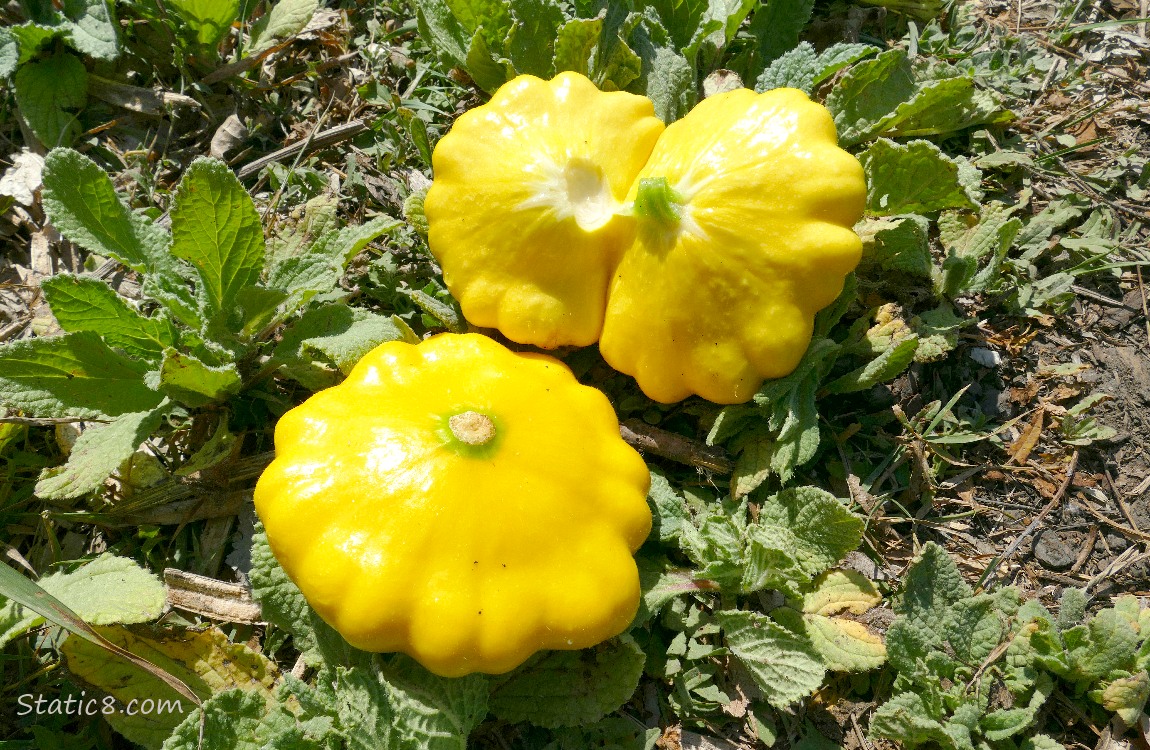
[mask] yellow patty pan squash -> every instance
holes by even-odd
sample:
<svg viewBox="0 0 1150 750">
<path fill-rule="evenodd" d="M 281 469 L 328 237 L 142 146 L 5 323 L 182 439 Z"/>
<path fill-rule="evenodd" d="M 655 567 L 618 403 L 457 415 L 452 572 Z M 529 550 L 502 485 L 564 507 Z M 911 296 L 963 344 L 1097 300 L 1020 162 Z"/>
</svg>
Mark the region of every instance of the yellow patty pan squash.
<svg viewBox="0 0 1150 750">
<path fill-rule="evenodd" d="M 471 324 L 497 329 L 512 340 L 545 348 L 593 344 L 600 335 L 608 284 L 624 248 L 631 242 L 635 226 L 625 207 L 626 196 L 664 127 L 647 98 L 623 92 L 601 92 L 586 76 L 565 72 L 548 81 L 524 74 L 502 86 L 488 103 L 463 114 L 436 146 L 433 156 L 434 181 L 423 204 L 429 228 L 428 245 L 442 267 L 444 280 Z"/>
<path fill-rule="evenodd" d="M 853 156 L 839 148 L 831 114 L 799 90 L 783 88 L 760 94 L 744 89 L 711 96 L 665 130 L 629 194 L 639 226 L 636 240 L 625 254 L 613 277 L 600 345 L 603 357 L 615 369 L 634 376 L 645 394 L 659 402 L 674 402 L 693 394 L 723 405 L 748 401 L 766 379 L 784 376 L 794 370 L 809 344 L 815 312 L 831 303 L 860 259 L 862 243 L 851 228 L 862 217 L 866 191 L 863 169 Z"/>
<path fill-rule="evenodd" d="M 387 342 L 365 356 L 341 385 L 319 392 L 281 418 L 275 429 L 276 457 L 257 483 L 254 502 L 275 556 L 318 614 L 354 646 L 368 651 L 403 651 L 440 676 L 459 676 L 474 672 L 499 673 L 513 669 L 539 649 L 585 649 L 625 630 L 637 611 L 641 589 L 633 554 L 649 534 L 652 519 L 645 499 L 651 477 L 641 457 L 620 438 L 616 414 L 601 392 L 578 383 L 564 363 L 543 354 L 515 353 L 479 334 L 441 334 L 418 344 Z"/>
</svg>

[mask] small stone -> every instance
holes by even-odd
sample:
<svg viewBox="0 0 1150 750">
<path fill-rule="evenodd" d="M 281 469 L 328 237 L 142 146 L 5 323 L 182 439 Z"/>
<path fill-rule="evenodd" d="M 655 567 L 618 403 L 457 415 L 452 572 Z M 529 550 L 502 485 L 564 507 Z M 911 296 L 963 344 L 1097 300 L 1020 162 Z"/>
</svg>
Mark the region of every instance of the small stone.
<svg viewBox="0 0 1150 750">
<path fill-rule="evenodd" d="M 1111 550 L 1116 553 L 1126 550 L 1129 546 L 1129 541 L 1122 535 L 1115 533 L 1105 533 L 1105 539 L 1107 544 Z"/>
<path fill-rule="evenodd" d="M 1043 531 L 1038 536 L 1034 545 L 1034 557 L 1047 569 L 1058 571 L 1068 570 L 1076 562 L 1076 555 L 1073 549 L 1054 531 Z"/>
</svg>

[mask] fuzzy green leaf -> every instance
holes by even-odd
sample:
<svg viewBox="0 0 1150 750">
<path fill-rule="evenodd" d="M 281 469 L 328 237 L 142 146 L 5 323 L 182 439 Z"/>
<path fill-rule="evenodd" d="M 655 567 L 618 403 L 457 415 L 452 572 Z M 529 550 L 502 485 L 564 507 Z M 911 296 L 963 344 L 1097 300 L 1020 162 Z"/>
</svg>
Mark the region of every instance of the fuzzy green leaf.
<svg viewBox="0 0 1150 750">
<path fill-rule="evenodd" d="M 401 747 L 420 748 L 426 750 L 466 750 L 469 733 L 482 721 L 488 710 L 489 685 L 486 676 L 475 674 L 459 678 L 443 678 L 432 674 L 405 655 L 391 657 L 380 669 L 388 687 L 388 698 L 396 718 L 396 730 L 401 738 Z"/>
<path fill-rule="evenodd" d="M 785 87 L 796 88 L 810 94 L 817 85 L 843 68 L 875 53 L 879 49 L 871 45 L 855 43 L 838 43 L 818 54 L 809 42 L 800 42 L 798 46 L 775 59 L 756 79 L 754 90 L 760 93 L 773 89 Z"/>
<path fill-rule="evenodd" d="M 647 78 L 646 95 L 653 101 L 656 115 L 666 123 L 670 123 L 683 117 L 697 102 L 696 80 L 694 66 L 683 56 L 672 49 L 661 47 L 656 50 L 652 63 L 652 69 Z"/>
<path fill-rule="evenodd" d="M 939 639 L 952 622 L 952 611 L 955 604 L 972 596 L 972 590 L 963 578 L 956 565 L 942 547 L 932 542 L 927 542 L 908 570 L 904 591 L 895 609 L 909 623 L 916 629 L 927 631 Z"/>
<path fill-rule="evenodd" d="M 914 360 L 919 343 L 917 335 L 910 334 L 869 362 L 865 365 L 838 378 L 825 386 L 826 393 L 850 393 L 868 389 L 880 383 L 891 380 L 903 372 Z"/>
<path fill-rule="evenodd" d="M 15 73 L 14 88 L 17 108 L 39 140 L 48 147 L 70 144 L 82 130 L 76 113 L 87 104 L 87 71 L 81 60 L 69 52 L 60 52 L 50 57 L 22 65 Z"/>
<path fill-rule="evenodd" d="M 189 354 L 184 354 L 173 349 L 169 349 L 164 352 L 164 357 L 159 373 L 159 383 L 162 390 L 175 400 L 192 407 L 197 407 L 224 400 L 238 392 L 242 386 L 241 377 L 235 365 L 230 363 L 219 366 L 210 365 Z"/>
<path fill-rule="evenodd" d="M 152 411 L 121 415 L 109 424 L 94 425 L 85 430 L 76 441 L 66 464 L 62 467 L 45 469 L 35 487 L 36 496 L 48 499 L 69 499 L 79 497 L 99 489 L 110 475 L 117 470 L 158 427 L 168 405 L 164 403 Z"/>
<path fill-rule="evenodd" d="M 273 355 L 274 360 L 286 368 L 285 372 L 305 385 L 313 387 L 330 383 L 315 360 L 333 365 L 346 375 L 364 354 L 384 342 L 405 339 L 405 331 L 389 316 L 383 316 L 358 308 L 351 308 L 341 305 L 328 305 L 310 310 L 286 330 Z"/>
<path fill-rule="evenodd" d="M 935 308 L 911 319 L 909 324 L 919 337 L 919 344 L 915 353 L 915 362 L 932 362 L 943 358 L 951 351 L 955 349 L 958 343 L 959 332 L 965 321 L 956 314 L 950 303 L 943 301 Z"/>
<path fill-rule="evenodd" d="M 220 42 L 233 23 L 239 19 L 243 0 L 170 0 L 170 5 L 187 25 L 198 43 L 207 47 L 213 47 Z"/>
<path fill-rule="evenodd" d="M 886 215 L 909 213 L 925 213 L 950 208 L 977 208 L 977 197 L 959 178 L 959 163 L 947 156 L 936 145 L 920 139 L 901 145 L 887 139 L 879 139 L 858 156 L 867 176 L 867 210 L 873 214 Z"/>
<path fill-rule="evenodd" d="M 45 210 L 53 224 L 65 237 L 96 254 L 114 258 L 134 270 L 144 272 L 152 270 L 166 257 L 170 237 L 153 223 L 131 212 L 117 194 L 108 173 L 89 158 L 71 149 L 55 149 L 46 156 L 43 174 L 43 198 Z"/>
<path fill-rule="evenodd" d="M 565 22 L 557 31 L 554 49 L 553 67 L 555 72 L 572 71 L 588 76 L 591 71 L 591 59 L 598 45 L 603 26 L 603 18 L 575 18 Z"/>
<path fill-rule="evenodd" d="M 16 38 L 7 27 L 0 27 L 0 79 L 9 79 L 18 67 L 20 60 L 20 45 Z"/>
<path fill-rule="evenodd" d="M 690 523 L 690 517 L 684 499 L 675 491 L 661 471 L 651 469 L 651 485 L 648 494 L 648 502 L 652 509 L 653 523 L 651 537 L 665 543 L 671 543 L 677 541 L 681 533 L 683 525 Z"/>
<path fill-rule="evenodd" d="M 625 635 L 594 648 L 580 651 L 551 651 L 534 657 L 497 686 L 491 693 L 490 710 L 496 717 L 509 722 L 525 722 L 549 728 L 581 725 L 596 722 L 625 703 L 635 691 L 645 663 L 645 654 L 633 639 Z"/>
<path fill-rule="evenodd" d="M 449 3 L 444 0 L 415 0 L 419 36 L 430 44 L 444 61 L 452 66 L 462 66 L 466 63 L 471 35 L 453 13 Z"/>
<path fill-rule="evenodd" d="M 557 30 L 568 21 L 562 7 L 556 0 L 515 0 L 511 5 L 511 12 L 514 22 L 507 40 L 507 52 L 518 73 L 535 75 L 544 78 L 551 78 L 555 72 L 554 64 Z"/>
<path fill-rule="evenodd" d="M 761 505 L 757 525 L 773 532 L 772 527 L 790 531 L 796 541 L 796 563 L 812 577 L 833 566 L 861 543 L 864 526 L 863 519 L 849 511 L 836 497 L 815 487 L 807 486 L 787 489 L 764 500 Z"/>
<path fill-rule="evenodd" d="M 914 693 L 907 692 L 898 694 L 879 707 L 871 717 L 869 731 L 872 736 L 903 742 L 908 747 L 915 747 L 932 741 L 947 744 L 947 735 L 937 717 L 932 716 L 921 696 Z"/>
<path fill-rule="evenodd" d="M 265 250 L 261 221 L 250 196 L 229 168 L 219 160 L 200 158 L 193 162 L 185 174 L 177 190 L 171 214 L 173 234 L 171 252 L 174 256 L 188 261 L 195 267 L 204 286 L 209 307 L 218 315 L 227 315 L 232 309 L 239 291 L 258 282 L 263 266 Z"/>
<path fill-rule="evenodd" d="M 251 33 L 251 47 L 248 54 L 253 55 L 270 48 L 282 40 L 287 39 L 300 32 L 309 22 L 319 6 L 318 0 L 279 0 L 253 25 Z"/>
<path fill-rule="evenodd" d="M 985 204 L 977 218 L 958 212 L 944 212 L 939 219 L 939 238 L 947 252 L 938 284 L 942 292 L 949 296 L 981 292 L 997 281 L 1001 266 L 1022 225 L 1019 219 L 1009 217 L 1014 209 L 998 202 Z"/>
<path fill-rule="evenodd" d="M 285 707 L 274 702 L 269 703 L 263 694 L 234 689 L 216 694 L 203 703 L 202 707 L 184 719 L 162 746 L 162 750 L 201 750 L 200 737 L 211 738 L 212 746 L 237 750 L 317 750 L 326 745 L 306 736 L 297 726 L 295 718 Z"/>
<path fill-rule="evenodd" d="M 46 300 L 60 326 L 67 332 L 90 331 L 99 334 L 107 344 L 132 356 L 150 360 L 159 360 L 165 348 L 175 346 L 176 332 L 170 322 L 164 317 L 146 318 L 105 283 L 97 279 L 66 274 L 59 274 L 43 281 L 41 285 Z"/>
<path fill-rule="evenodd" d="M 64 0 L 64 11 L 70 22 L 67 25 L 70 41 L 76 50 L 90 57 L 108 61 L 115 59 L 119 53 L 119 46 L 117 38 L 117 22 L 111 10 L 111 4 L 103 0 Z"/>
<path fill-rule="evenodd" d="M 56 337 L 36 338 L 14 342 L 0 347 L 0 404 L 35 417 L 55 418 L 106 419 L 123 414 L 147 412 L 159 405 L 162 396 L 144 384 L 146 365 L 139 361 L 126 358 L 114 352 L 94 332 L 82 331 Z"/>
<path fill-rule="evenodd" d="M 938 134 L 956 131 L 979 124 L 1006 121 L 1010 116 L 989 95 L 975 89 L 971 77 L 958 75 L 947 77 L 949 70 L 929 72 L 920 82 L 905 50 L 892 49 L 857 65 L 841 78 L 827 98 L 826 104 L 833 114 L 842 145 L 848 146 L 868 140 L 880 134 L 899 136 Z"/>
<path fill-rule="evenodd" d="M 1140 671 L 1132 675 L 1115 679 L 1103 688 L 1101 694 L 1101 703 L 1106 710 L 1116 713 L 1127 726 L 1134 726 L 1142 713 L 1150 694 L 1150 675 L 1145 671 Z"/>
<path fill-rule="evenodd" d="M 760 7 L 756 9 L 747 28 L 748 33 L 754 38 L 754 47 L 747 65 L 745 80 L 752 80 L 758 78 L 768 64 L 799 46 L 800 34 L 810 19 L 814 5 L 814 0 L 765 0 Z"/>
<path fill-rule="evenodd" d="M 157 578 L 130 559 L 105 553 L 72 573 L 52 573 L 38 581 L 40 588 L 57 599 L 90 625 L 144 623 L 158 618 L 163 611 L 166 601 L 166 590 Z M 0 648 L 17 635 L 44 622 L 43 616 L 20 605 L 0 598 Z"/>
<path fill-rule="evenodd" d="M 727 611 L 718 613 L 716 619 L 723 631 L 725 639 L 732 653 L 748 670 L 768 702 L 778 708 L 783 708 L 814 692 L 822 683 L 826 668 L 817 652 L 805 634 L 799 635 L 773 622 L 768 616 L 748 611 Z"/>
</svg>

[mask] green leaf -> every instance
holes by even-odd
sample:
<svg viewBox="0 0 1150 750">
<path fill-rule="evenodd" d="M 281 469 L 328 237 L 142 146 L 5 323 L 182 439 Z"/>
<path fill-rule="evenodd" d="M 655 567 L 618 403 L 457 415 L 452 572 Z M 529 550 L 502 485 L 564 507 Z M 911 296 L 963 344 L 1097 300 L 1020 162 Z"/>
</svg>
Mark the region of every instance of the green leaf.
<svg viewBox="0 0 1150 750">
<path fill-rule="evenodd" d="M 656 469 L 651 469 L 651 485 L 648 494 L 648 502 L 652 509 L 652 516 L 654 521 L 650 537 L 664 543 L 670 543 L 678 540 L 684 524 L 690 524 L 690 517 L 684 500 L 680 494 L 675 491 L 662 472 Z"/>
<path fill-rule="evenodd" d="M 313 740 L 309 742 L 296 727 L 296 720 L 282 705 L 268 701 L 262 694 L 234 689 L 216 694 L 203 703 L 202 707 L 185 718 L 162 746 L 162 750 L 200 750 L 203 746 L 199 737 L 211 738 L 212 747 L 227 748 L 231 750 L 272 750 L 293 748 L 299 750 L 317 749 L 322 746 Z"/>
<path fill-rule="evenodd" d="M 1022 225 L 1019 219 L 1009 217 L 1015 209 L 998 202 L 992 202 L 983 206 L 977 221 L 969 215 L 957 212 L 944 212 L 939 219 L 939 237 L 947 253 L 938 282 L 941 291 L 950 297 L 984 291 L 997 282 L 1002 263 Z"/>
<path fill-rule="evenodd" d="M 70 144 L 82 131 L 76 112 L 87 104 L 87 71 L 79 58 L 67 52 L 60 52 L 50 57 L 22 65 L 16 72 L 14 82 L 16 106 L 37 138 L 48 147 Z"/>
<path fill-rule="evenodd" d="M 821 53 L 816 53 L 815 48 L 808 42 L 803 42 L 774 60 L 756 79 L 754 90 L 759 93 L 782 87 L 797 88 L 811 95 L 816 86 L 843 68 L 879 51 L 877 47 L 868 44 L 850 43 L 840 43 L 833 45 Z"/>
<path fill-rule="evenodd" d="M 289 294 L 291 300 L 284 308 L 293 311 L 318 294 L 326 293 L 336 289 L 348 263 L 375 239 L 400 226 L 402 222 L 389 216 L 378 216 L 369 222 L 326 233 L 304 252 L 278 261 L 268 272 L 267 288 L 280 290 Z"/>
<path fill-rule="evenodd" d="M 653 68 L 647 77 L 646 96 L 651 99 L 654 105 L 656 116 L 668 124 L 683 117 L 697 102 L 695 68 L 683 55 L 669 48 L 661 47 L 655 51 L 652 63 Z"/>
<path fill-rule="evenodd" d="M 273 356 L 273 361 L 284 367 L 287 374 L 309 387 L 322 387 L 333 384 L 330 380 L 330 370 L 326 375 L 324 365 L 329 362 L 345 375 L 368 352 L 384 342 L 405 339 L 405 331 L 391 317 L 378 315 L 362 309 L 333 304 L 312 309 L 285 330 Z"/>
<path fill-rule="evenodd" d="M 7 28 L 11 38 L 18 48 L 17 67 L 35 59 L 43 48 L 67 31 L 66 25 L 43 25 L 33 22 L 23 24 Z M 52 23 L 58 23 L 58 16 Z"/>
<path fill-rule="evenodd" d="M 743 570 L 740 588 L 742 593 L 749 593 L 763 589 L 779 590 L 789 597 L 799 596 L 800 588 L 808 582 L 809 576 L 798 563 L 800 542 L 788 530 L 773 526 L 761 526 L 754 524 L 748 530 L 748 545 L 742 561 Z"/>
<path fill-rule="evenodd" d="M 94 425 L 85 430 L 76 441 L 64 467 L 45 469 L 35 487 L 36 496 L 47 499 L 69 499 L 82 496 L 101 488 L 108 477 L 119 468 L 158 427 L 167 408 L 167 403 L 162 403 L 158 408 L 151 411 L 121 415 L 109 424 Z"/>
<path fill-rule="evenodd" d="M 417 21 L 420 38 L 426 40 L 443 60 L 450 66 L 463 66 L 467 60 L 471 34 L 456 17 L 445 0 L 414 0 L 417 13 Z"/>
<path fill-rule="evenodd" d="M 1069 653 L 1069 661 L 1072 669 L 1071 680 L 1082 683 L 1092 683 L 1103 679 L 1115 670 L 1127 670 L 1133 666 L 1139 640 L 1133 624 L 1114 608 L 1100 610 L 1085 626 L 1085 637 L 1079 642 L 1071 636 L 1079 629 L 1068 630 L 1063 634 Z"/>
<path fill-rule="evenodd" d="M 130 559 L 106 553 L 71 573 L 56 573 L 46 576 L 39 581 L 39 588 L 56 599 L 85 622 L 95 625 L 143 623 L 158 618 L 163 611 L 166 601 L 166 593 L 163 585 L 157 578 Z M 0 648 L 16 636 L 45 622 L 45 616 L 17 602 L 0 598 Z M 5 587 L 4 594 L 16 594 Z"/>
<path fill-rule="evenodd" d="M 917 335 L 910 334 L 862 367 L 846 374 L 829 383 L 824 389 L 826 393 L 850 393 L 868 389 L 880 383 L 891 380 L 903 372 L 914 360 L 919 343 Z"/>
<path fill-rule="evenodd" d="M 1024 740 L 1019 746 L 1019 750 L 1066 750 L 1064 745 L 1046 735 L 1036 734 Z"/>
<path fill-rule="evenodd" d="M 634 4 L 635 10 L 640 12 L 649 7 L 659 19 L 662 26 L 666 29 L 675 48 L 681 50 L 685 49 L 696 35 L 703 20 L 704 14 L 708 8 L 708 0 L 641 0 Z"/>
<path fill-rule="evenodd" d="M 68 332 L 89 331 L 99 334 L 109 346 L 121 349 L 128 355 L 149 360 L 158 360 L 162 355 L 164 348 L 175 346 L 176 332 L 170 322 L 163 317 L 146 318 L 105 283 L 97 279 L 66 274 L 60 274 L 43 280 L 41 287 L 54 316 L 62 328 Z"/>
<path fill-rule="evenodd" d="M 300 32 L 309 22 L 319 6 L 319 0 L 280 0 L 251 27 L 251 44 L 248 54 L 253 55 L 270 48 L 283 39 L 287 39 Z"/>
<path fill-rule="evenodd" d="M 238 392 L 242 386 L 241 377 L 235 365 L 230 363 L 219 366 L 208 365 L 190 354 L 184 354 L 173 349 L 167 349 L 159 373 L 159 383 L 162 390 L 175 400 L 188 406 L 197 407 L 224 400 Z"/>
<path fill-rule="evenodd" d="M 858 230 L 864 242 L 864 258 L 866 263 L 876 265 L 882 270 L 909 274 L 930 280 L 936 270 L 930 247 L 929 234 L 930 223 L 925 217 L 911 215 L 881 219 L 868 219 L 861 223 Z"/>
<path fill-rule="evenodd" d="M 953 604 L 947 618 L 945 636 L 955 658 L 970 666 L 977 667 L 988 657 L 999 644 L 1005 632 L 1005 624 L 998 610 L 998 602 L 995 596 L 985 594 L 958 601 Z"/>
<path fill-rule="evenodd" d="M 943 301 L 935 308 L 911 319 L 909 324 L 919 337 L 919 344 L 915 354 L 915 362 L 934 362 L 944 357 L 958 345 L 959 330 L 967 322 L 955 313 L 950 303 Z"/>
<path fill-rule="evenodd" d="M 189 27 L 197 42 L 207 47 L 213 47 L 219 43 L 235 21 L 240 20 L 240 13 L 244 0 L 170 0 L 169 5 Z"/>
<path fill-rule="evenodd" d="M 973 594 L 970 586 L 966 583 L 954 562 L 942 547 L 932 542 L 927 542 L 913 562 L 907 573 L 905 588 L 895 609 L 910 625 L 919 630 L 927 632 L 939 639 L 951 623 L 953 607 L 961 600 L 970 598 Z"/>
<path fill-rule="evenodd" d="M 144 385 L 145 364 L 113 352 L 95 333 L 84 331 L 56 337 L 27 339 L 0 346 L 0 404 L 35 417 L 50 418 L 107 419 L 114 416 L 148 411 L 159 405 L 162 396 Z"/>
<path fill-rule="evenodd" d="M 381 666 L 381 672 L 388 688 L 388 698 L 396 718 L 396 730 L 401 738 L 401 747 L 420 748 L 424 750 L 466 750 L 468 736 L 487 714 L 489 689 L 487 676 L 475 674 L 459 678 L 444 678 L 431 674 L 407 656 L 396 655 Z"/>
<path fill-rule="evenodd" d="M 734 499 L 741 499 L 752 492 L 764 483 L 773 471 L 776 448 L 775 436 L 764 424 L 757 429 L 746 430 L 730 447 L 738 452 L 731 479 L 731 493 Z"/>
<path fill-rule="evenodd" d="M 1084 622 L 1086 618 L 1086 611 L 1088 600 L 1085 590 L 1077 587 L 1065 587 L 1060 600 L 1057 621 L 1058 628 L 1062 631 L 1069 629 Z"/>
<path fill-rule="evenodd" d="M 93 253 L 114 258 L 136 271 L 147 272 L 162 264 L 168 256 L 169 236 L 153 222 L 131 212 L 117 194 L 108 173 L 87 157 L 71 149 L 55 149 L 46 156 L 43 174 L 43 203 L 49 219 L 64 236 Z"/>
<path fill-rule="evenodd" d="M 926 213 L 948 208 L 977 209 L 977 196 L 960 181 L 959 163 L 947 156 L 936 145 L 919 139 L 902 145 L 886 139 L 879 139 L 858 156 L 866 172 L 868 189 L 867 210 L 880 216 L 907 213 Z"/>
<path fill-rule="evenodd" d="M 775 444 L 771 458 L 771 470 L 784 482 L 789 481 L 795 469 L 813 458 L 820 443 L 818 413 L 815 401 L 819 383 L 840 349 L 839 345 L 830 339 L 820 339 L 813 341 L 795 371 L 783 378 L 765 383 L 754 399 L 768 419 L 769 429 L 775 433 Z"/>
<path fill-rule="evenodd" d="M 482 25 L 472 38 L 468 48 L 464 67 L 477 85 L 486 92 L 493 93 L 504 83 L 515 76 L 515 70 L 510 61 L 493 51 L 487 40 L 488 33 Z"/>
<path fill-rule="evenodd" d="M 514 20 L 507 42 L 508 55 L 519 74 L 530 74 L 546 79 L 551 78 L 555 74 L 554 63 L 557 29 L 567 21 L 562 6 L 555 0 L 517 0 L 511 4 L 511 13 Z"/>
<path fill-rule="evenodd" d="M 591 70 L 591 59 L 598 45 L 603 26 L 603 18 L 576 18 L 567 21 L 558 28 L 554 48 L 553 68 L 556 72 L 573 71 L 589 77 Z"/>
<path fill-rule="evenodd" d="M 171 213 L 173 237 L 170 253 L 191 263 L 197 270 L 204 286 L 209 307 L 218 315 L 225 315 L 232 310 L 239 290 L 258 283 L 263 266 L 265 247 L 260 218 L 249 195 L 227 165 L 215 159 L 201 158 L 194 161 L 180 182 Z"/>
<path fill-rule="evenodd" d="M 107 61 L 115 59 L 119 53 L 119 46 L 117 38 L 117 22 L 108 3 L 104 0 L 64 0 L 64 13 L 71 20 L 67 26 L 71 43 L 76 50 L 88 56 Z"/>
<path fill-rule="evenodd" d="M 400 289 L 399 291 L 409 297 L 425 312 L 441 324 L 449 331 L 455 333 L 465 333 L 468 329 L 468 325 L 454 300 L 449 304 L 419 289 Z"/>
<path fill-rule="evenodd" d="M 645 654 L 633 639 L 625 635 L 590 649 L 579 651 L 550 651 L 534 657 L 492 690 L 489 709 L 497 718 L 510 722 L 528 722 L 534 725 L 550 728 L 588 724 L 598 721 L 628 701 L 635 691 L 645 663 Z"/>
<path fill-rule="evenodd" d="M 767 65 L 798 46 L 800 34 L 810 19 L 814 5 L 814 0 L 767 0 L 755 11 L 747 28 L 748 33 L 754 38 L 753 53 L 747 64 L 744 80 L 753 80 L 758 78 Z"/>
<path fill-rule="evenodd" d="M 870 719 L 869 735 L 904 743 L 908 747 L 915 747 L 932 741 L 947 745 L 947 736 L 937 717 L 932 716 L 921 696 L 910 691 L 896 695 L 877 709 Z"/>
<path fill-rule="evenodd" d="M 977 125 L 1007 121 L 1010 117 L 989 94 L 976 90 L 970 76 L 960 75 L 949 69 L 928 71 L 920 82 L 904 49 L 892 49 L 857 65 L 841 78 L 827 97 L 826 105 L 834 115 L 841 145 L 848 146 L 868 140 L 880 134 L 903 136 L 949 133 Z"/>
<path fill-rule="evenodd" d="M 808 575 L 813 576 L 833 566 L 861 543 L 864 523 L 862 518 L 852 513 L 834 496 L 815 487 L 806 486 L 786 489 L 764 500 L 761 505 L 757 525 L 766 528 L 775 527 L 790 531 L 797 543 L 796 562 Z"/>
<path fill-rule="evenodd" d="M 585 750 L 589 748 L 609 748 L 613 750 L 654 750 L 658 739 L 663 735 L 658 727 L 648 729 L 639 724 L 634 719 L 621 717 L 609 717 L 591 726 L 575 728 L 563 728 L 552 731 L 553 742 L 545 746 L 542 750 Z"/>
<path fill-rule="evenodd" d="M 799 635 L 773 622 L 768 616 L 753 612 L 741 611 L 725 611 L 717 614 L 716 619 L 723 631 L 725 640 L 734 656 L 745 666 L 769 703 L 777 708 L 784 708 L 815 691 L 822 683 L 826 669 L 814 647 L 805 634 Z"/>
<path fill-rule="evenodd" d="M 302 654 L 309 665 L 316 666 L 321 661 L 316 650 L 317 642 L 313 626 L 313 615 L 302 593 L 282 569 L 272 552 L 262 525 L 258 521 L 252 541 L 249 579 L 254 599 L 260 603 L 263 619 L 293 635 L 295 649 Z"/>
<path fill-rule="evenodd" d="M 20 62 L 20 45 L 16 38 L 7 27 L 0 27 L 0 79 L 7 79 L 12 76 Z"/>
</svg>

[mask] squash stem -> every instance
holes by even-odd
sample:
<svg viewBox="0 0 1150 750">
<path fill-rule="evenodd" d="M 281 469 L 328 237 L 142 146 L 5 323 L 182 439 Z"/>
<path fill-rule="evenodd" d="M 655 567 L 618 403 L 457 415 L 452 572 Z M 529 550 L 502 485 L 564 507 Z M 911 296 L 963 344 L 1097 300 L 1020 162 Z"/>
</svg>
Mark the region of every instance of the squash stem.
<svg viewBox="0 0 1150 750">
<path fill-rule="evenodd" d="M 482 446 L 490 442 L 495 436 L 495 426 L 489 416 L 473 411 L 467 411 L 450 417 L 448 424 L 451 431 L 455 438 L 470 446 Z"/>
<path fill-rule="evenodd" d="M 682 198 L 677 192 L 673 190 L 665 177 L 653 177 L 640 179 L 634 206 L 634 211 L 638 216 L 652 219 L 669 227 L 677 226 L 681 219 L 681 208 Z"/>
</svg>

